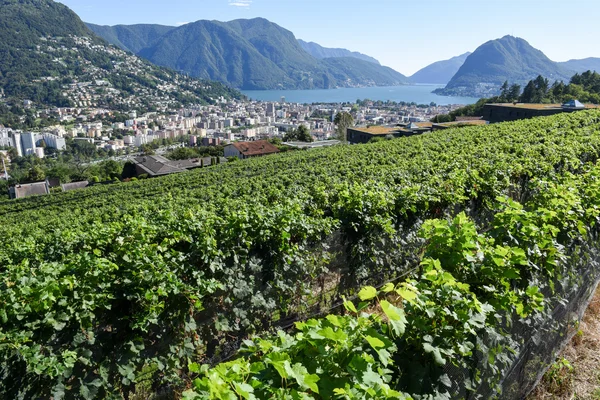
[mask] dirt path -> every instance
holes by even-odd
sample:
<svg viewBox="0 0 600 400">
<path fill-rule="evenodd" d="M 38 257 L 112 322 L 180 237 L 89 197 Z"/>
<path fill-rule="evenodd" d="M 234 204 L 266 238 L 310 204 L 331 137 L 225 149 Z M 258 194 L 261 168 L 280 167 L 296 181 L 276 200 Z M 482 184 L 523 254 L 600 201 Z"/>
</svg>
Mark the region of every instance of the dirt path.
<svg viewBox="0 0 600 400">
<path fill-rule="evenodd" d="M 556 362 L 549 370 L 540 384 L 527 400 L 545 400 L 549 399 L 564 400 L 600 400 L 600 287 L 598 288 L 580 325 L 580 329 L 573 339 L 567 346 Z"/>
</svg>

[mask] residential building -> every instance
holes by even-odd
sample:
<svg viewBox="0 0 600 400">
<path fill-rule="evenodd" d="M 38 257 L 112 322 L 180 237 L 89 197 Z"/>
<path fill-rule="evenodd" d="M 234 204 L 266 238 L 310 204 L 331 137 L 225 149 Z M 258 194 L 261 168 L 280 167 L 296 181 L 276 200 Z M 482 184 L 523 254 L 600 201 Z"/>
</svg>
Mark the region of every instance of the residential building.
<svg viewBox="0 0 600 400">
<path fill-rule="evenodd" d="M 380 137 L 384 138 L 388 136 L 399 137 L 411 136 L 431 131 L 433 128 L 433 124 L 429 122 L 424 122 L 422 123 L 412 123 L 405 125 L 394 126 L 392 127 L 381 126 L 359 127 L 347 128 L 347 138 L 348 142 L 353 144 L 366 143 L 370 142 L 372 138 Z"/>
<path fill-rule="evenodd" d="M 66 140 L 63 138 L 53 134 L 49 133 L 43 133 L 43 139 L 45 142 L 47 147 L 59 150 L 66 150 Z"/>
<path fill-rule="evenodd" d="M 50 193 L 49 188 L 48 181 L 42 182 L 36 182 L 34 183 L 17 185 L 9 188 L 9 195 L 11 199 L 17 199 L 31 196 L 36 195 L 44 195 Z"/>
<path fill-rule="evenodd" d="M 23 155 L 28 155 L 35 154 L 36 146 L 36 134 L 32 132 L 26 132 L 21 135 L 21 141 L 22 151 Z"/>
<path fill-rule="evenodd" d="M 136 173 L 138 176 L 144 174 L 153 177 L 166 175 L 184 172 L 188 170 L 209 166 L 214 164 L 227 162 L 227 159 L 222 157 L 218 158 L 207 157 L 184 160 L 179 160 L 173 161 L 159 155 L 151 155 L 133 158 L 136 169 Z"/>
<path fill-rule="evenodd" d="M 266 140 L 257 140 L 259 141 L 247 142 L 236 142 L 225 146 L 224 151 L 225 157 L 237 157 L 241 159 L 244 159 L 278 153 L 280 150 L 275 146 Z"/>
<path fill-rule="evenodd" d="M 324 141 L 306 142 L 285 142 L 282 144 L 292 147 L 300 149 L 311 149 L 327 147 L 334 146 L 342 143 L 338 140 L 322 140 Z"/>
<path fill-rule="evenodd" d="M 486 104 L 483 110 L 483 119 L 493 123 L 526 119 L 542 116 L 548 116 L 566 112 L 575 112 L 586 109 L 597 108 L 600 106 L 590 104 L 584 105 L 576 100 L 572 100 L 564 104 L 540 104 L 508 103 Z"/>
<path fill-rule="evenodd" d="M 61 185 L 62 191 L 65 192 L 71 191 L 73 190 L 86 188 L 89 184 L 90 183 L 86 180 L 84 181 L 67 183 Z"/>
</svg>

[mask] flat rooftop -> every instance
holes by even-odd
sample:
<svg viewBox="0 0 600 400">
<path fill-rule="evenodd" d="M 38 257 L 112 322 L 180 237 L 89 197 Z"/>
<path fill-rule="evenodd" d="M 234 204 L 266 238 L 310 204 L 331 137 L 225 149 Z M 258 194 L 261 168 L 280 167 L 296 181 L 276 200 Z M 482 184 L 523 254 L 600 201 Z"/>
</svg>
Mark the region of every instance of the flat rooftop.
<svg viewBox="0 0 600 400">
<path fill-rule="evenodd" d="M 404 132 L 411 131 L 410 126 L 416 126 L 424 129 L 431 128 L 433 124 L 430 122 L 424 121 L 426 122 L 415 122 L 411 123 L 401 126 L 395 126 L 391 127 L 387 126 L 380 126 L 376 125 L 368 127 L 353 127 L 349 129 L 351 129 L 373 135 L 384 135 L 391 134 L 399 132 Z"/>
<path fill-rule="evenodd" d="M 398 127 L 394 127 L 376 126 L 371 126 L 369 127 L 353 127 L 349 129 L 351 129 L 362 132 L 371 134 L 372 135 L 384 135 L 399 131 L 402 128 Z"/>
<path fill-rule="evenodd" d="M 511 103 L 493 103 L 489 104 L 485 104 L 490 106 L 507 107 L 522 109 L 534 109 L 538 110 L 549 109 L 563 109 L 562 104 L 543 104 L 535 103 L 537 104 L 519 103 L 515 104 Z M 600 108 L 600 105 L 590 104 L 584 104 L 586 109 L 593 109 Z"/>
<path fill-rule="evenodd" d="M 450 122 L 433 124 L 436 126 L 450 127 L 457 126 L 475 126 L 484 125 L 488 124 L 488 122 L 484 120 L 469 120 L 465 121 L 456 121 Z"/>
<path fill-rule="evenodd" d="M 326 147 L 340 144 L 340 140 L 323 140 L 325 141 L 307 142 L 299 142 L 295 141 L 291 142 L 284 142 L 283 144 L 293 147 L 302 148 L 313 148 Z"/>
</svg>

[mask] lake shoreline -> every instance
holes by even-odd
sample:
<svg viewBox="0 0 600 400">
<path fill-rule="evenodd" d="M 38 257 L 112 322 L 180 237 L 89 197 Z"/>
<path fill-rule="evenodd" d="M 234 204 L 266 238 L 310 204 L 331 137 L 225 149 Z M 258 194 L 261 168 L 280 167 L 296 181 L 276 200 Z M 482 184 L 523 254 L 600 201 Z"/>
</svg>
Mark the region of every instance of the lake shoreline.
<svg viewBox="0 0 600 400">
<path fill-rule="evenodd" d="M 473 104 L 479 100 L 479 98 L 437 95 L 431 91 L 445 86 L 444 85 L 410 84 L 406 85 L 371 87 L 350 88 L 295 90 L 241 90 L 242 93 L 252 100 L 274 102 L 280 102 L 284 97 L 286 102 L 307 104 L 324 103 L 353 103 L 358 100 L 389 101 L 423 104 L 434 103 L 438 105 L 447 105 L 458 104 L 462 105 Z"/>
</svg>

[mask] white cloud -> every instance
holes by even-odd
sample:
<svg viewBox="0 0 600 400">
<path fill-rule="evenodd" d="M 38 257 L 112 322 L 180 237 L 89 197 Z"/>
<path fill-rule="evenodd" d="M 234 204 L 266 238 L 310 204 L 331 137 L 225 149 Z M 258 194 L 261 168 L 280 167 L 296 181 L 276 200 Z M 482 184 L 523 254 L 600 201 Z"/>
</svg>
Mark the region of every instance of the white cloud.
<svg viewBox="0 0 600 400">
<path fill-rule="evenodd" d="M 249 8 L 252 3 L 252 0 L 229 0 L 229 6 L 232 6 L 244 8 Z"/>
<path fill-rule="evenodd" d="M 176 22 L 175 24 L 176 26 L 180 26 L 185 25 L 190 23 L 188 22 Z"/>
</svg>

